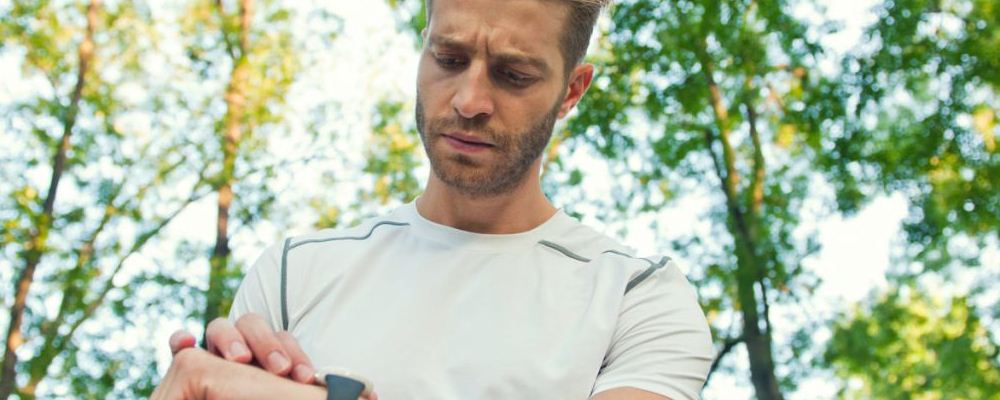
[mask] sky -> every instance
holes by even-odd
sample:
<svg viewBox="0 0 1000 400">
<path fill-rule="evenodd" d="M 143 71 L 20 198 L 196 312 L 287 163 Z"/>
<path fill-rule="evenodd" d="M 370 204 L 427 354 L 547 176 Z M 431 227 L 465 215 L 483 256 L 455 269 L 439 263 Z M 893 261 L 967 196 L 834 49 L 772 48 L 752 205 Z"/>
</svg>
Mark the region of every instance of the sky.
<svg viewBox="0 0 1000 400">
<path fill-rule="evenodd" d="M 341 160 L 303 167 L 285 174 L 278 186 L 293 186 L 298 182 L 320 182 L 322 170 L 355 167 L 363 155 L 354 149 L 364 146 L 365 133 L 370 124 L 369 115 L 378 98 L 413 99 L 416 62 L 412 40 L 385 25 L 393 19 L 383 1 L 313 0 L 309 4 L 320 5 L 344 19 L 343 31 L 327 54 L 317 54 L 300 85 L 294 87 L 288 98 L 290 107 L 303 109 L 322 102 L 335 102 L 343 105 L 343 138 L 334 151 Z M 834 216 L 806 223 L 818 231 L 823 250 L 804 262 L 822 281 L 813 303 L 820 315 L 829 315 L 885 286 L 885 272 L 891 260 L 891 250 L 900 237 L 900 221 L 907 213 L 905 199 L 900 194 L 875 199 L 860 212 L 850 217 Z M 652 232 L 647 228 L 653 217 L 664 226 L 693 227 L 703 223 L 697 221 L 698 198 L 683 199 L 657 215 L 634 219 L 628 236 L 622 239 L 641 254 L 657 253 L 656 243 L 677 232 Z M 824 38 L 824 44 L 836 55 L 843 54 L 858 44 L 862 28 L 873 21 L 872 0 L 844 1 L 821 1 L 826 8 L 825 17 L 842 22 L 841 32 Z M 233 237 L 234 256 L 248 266 L 266 245 L 287 234 L 303 233 L 310 229 L 308 215 L 292 215 L 293 232 L 281 232 L 277 224 L 262 223 L 252 232 L 239 232 Z M 201 222 L 215 220 L 214 199 L 205 199 L 187 210 L 166 232 L 167 238 L 182 238 L 208 243 L 214 241 L 214 231 Z M 750 398 L 753 394 L 748 379 L 719 373 L 703 393 L 706 399 Z M 159 344 L 157 358 L 162 372 L 169 364 L 167 338 L 175 329 L 198 330 L 198 321 L 152 321 L 157 327 L 152 334 L 152 340 Z M 788 398 L 832 398 L 835 387 L 823 376 L 805 379 L 800 390 Z M 583 189 L 588 193 L 606 193 L 611 177 L 601 163 L 591 163 Z M 13 79 L 0 80 L 0 105 L 24 96 L 33 91 L 31 83 Z M 158 246 L 132 261 L 130 267 L 136 271 L 153 267 L 155 259 L 173 257 L 169 246 Z M 21 76 L 16 57 L 0 57 L 0 77 Z M 786 322 L 793 327 L 801 310 L 774 308 L 776 325 Z M 277 153 L 294 152 L 300 141 L 278 141 L 272 151 Z M 289 116 L 293 130 L 291 137 L 302 134 L 306 124 L 298 113 Z M 311 195 L 305 192 L 289 194 L 281 203 L 294 204 Z M 733 364 L 746 367 L 746 354 L 740 350 L 728 358 Z M 186 267 L 192 275 L 202 275 L 205 265 L 193 264 Z M 805 8 L 796 11 L 808 19 L 820 15 Z M 354 196 L 354 191 L 340 190 L 345 204 Z M 136 340 L 133 335 L 122 335 L 122 347 Z M 695 267 L 681 260 L 685 272 Z M 428 169 L 424 166 L 418 173 L 425 176 Z M 815 338 L 823 341 L 821 331 Z"/>
</svg>

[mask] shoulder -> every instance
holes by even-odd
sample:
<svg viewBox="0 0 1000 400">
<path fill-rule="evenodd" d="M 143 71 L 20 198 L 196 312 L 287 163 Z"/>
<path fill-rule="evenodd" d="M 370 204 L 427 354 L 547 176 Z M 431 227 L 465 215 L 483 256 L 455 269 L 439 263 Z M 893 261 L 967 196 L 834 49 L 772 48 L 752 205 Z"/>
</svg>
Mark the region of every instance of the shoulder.
<svg viewBox="0 0 1000 400">
<path fill-rule="evenodd" d="M 668 260 L 631 277 L 620 308 L 615 332 L 594 388 L 594 393 L 623 388 L 637 388 L 673 399 L 696 399 L 703 385 L 714 356 L 710 328 L 697 298 L 697 293 L 676 264 Z"/>
<path fill-rule="evenodd" d="M 293 250 L 309 248 L 313 250 L 321 249 L 323 244 L 331 245 L 336 244 L 356 244 L 378 240 L 384 232 L 397 231 L 410 225 L 405 219 L 399 218 L 394 212 L 386 215 L 369 218 L 356 225 L 348 227 L 325 229 L 305 234 L 287 237 L 277 246 L 282 253 L 287 253 Z"/>
<path fill-rule="evenodd" d="M 630 257 L 635 253 L 633 249 L 585 224 L 566 214 L 560 214 L 556 229 L 549 230 L 539 243 L 566 256 L 582 262 L 590 262 L 606 254 L 618 254 L 625 257 Z"/>
<path fill-rule="evenodd" d="M 543 246 L 566 257 L 580 262 L 597 266 L 613 268 L 620 270 L 631 279 L 637 278 L 641 280 L 668 265 L 671 261 L 670 257 L 658 255 L 639 257 L 633 248 L 593 228 L 578 221 L 567 215 L 563 215 L 559 230 L 554 230 L 538 243 Z"/>
</svg>

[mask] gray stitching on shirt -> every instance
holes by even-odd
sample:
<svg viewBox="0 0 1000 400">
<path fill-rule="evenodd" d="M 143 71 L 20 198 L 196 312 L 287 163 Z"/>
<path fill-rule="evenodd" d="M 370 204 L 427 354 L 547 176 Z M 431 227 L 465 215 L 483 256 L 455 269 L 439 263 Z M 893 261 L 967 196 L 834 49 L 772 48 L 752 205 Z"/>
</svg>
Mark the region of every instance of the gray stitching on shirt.
<svg viewBox="0 0 1000 400">
<path fill-rule="evenodd" d="M 289 326 L 288 316 L 287 295 L 287 260 L 288 252 L 293 249 L 302 245 L 316 243 L 340 240 L 363 240 L 368 239 L 372 235 L 376 228 L 383 225 L 402 226 L 408 226 L 409 223 L 390 221 L 380 221 L 372 226 L 366 235 L 360 236 L 333 237 L 329 238 L 304 240 L 293 244 L 291 242 L 291 238 L 286 239 L 284 245 L 282 254 L 280 291 L 281 301 L 281 314 L 283 330 L 287 331 Z"/>
<path fill-rule="evenodd" d="M 349 237 L 335 237 L 319 239 L 313 239 L 305 240 L 296 243 L 291 246 L 291 249 L 307 244 L 317 243 L 340 240 L 364 240 L 369 238 L 377 227 L 384 225 L 403 226 L 409 225 L 409 223 L 396 222 L 392 221 L 380 221 L 372 226 L 367 234 L 363 236 Z"/>
<path fill-rule="evenodd" d="M 287 296 L 287 257 L 291 240 L 291 238 L 287 238 L 284 242 L 281 263 L 280 288 L 280 293 L 281 313 L 283 330 L 287 331 L 288 327 Z"/>
<path fill-rule="evenodd" d="M 608 253 L 615 254 L 634 259 L 640 259 L 645 261 L 651 265 L 655 264 L 651 261 L 647 259 L 643 258 L 635 257 L 626 253 L 615 250 L 607 250 L 601 253 Z"/>
<path fill-rule="evenodd" d="M 561 253 L 566 256 L 581 262 L 590 262 L 591 260 L 576 254 L 564 247 L 555 243 L 545 240 L 540 240 L 538 243 L 551 248 Z"/>
<path fill-rule="evenodd" d="M 650 261 L 650 266 L 645 271 L 628 282 L 625 291 L 626 294 L 636 286 L 645 280 L 657 270 L 661 268 L 665 265 L 670 261 L 670 257 L 662 257 L 659 263 L 654 264 Z"/>
<path fill-rule="evenodd" d="M 582 262 L 589 262 L 592 260 L 575 253 L 563 246 L 547 240 L 541 240 L 537 243 L 549 247 L 569 257 Z M 611 249 L 602 252 L 601 254 L 608 254 L 606 253 L 614 254 L 634 259 L 646 261 L 651 266 L 656 265 L 651 261 L 644 258 L 635 257 L 623 252 Z"/>
</svg>

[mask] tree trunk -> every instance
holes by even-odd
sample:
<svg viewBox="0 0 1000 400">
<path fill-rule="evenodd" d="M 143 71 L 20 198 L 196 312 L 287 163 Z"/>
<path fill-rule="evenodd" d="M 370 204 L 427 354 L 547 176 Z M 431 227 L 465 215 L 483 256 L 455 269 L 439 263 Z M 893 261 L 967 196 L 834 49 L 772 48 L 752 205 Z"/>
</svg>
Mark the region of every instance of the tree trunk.
<svg viewBox="0 0 1000 400">
<path fill-rule="evenodd" d="M 700 48 L 697 54 L 705 77 L 723 154 L 720 161 L 713 151 L 714 141 L 711 132 L 706 131 L 706 142 L 726 199 L 730 232 L 734 240 L 737 259 L 737 295 L 738 307 L 743 319 L 742 337 L 748 352 L 751 376 L 757 398 L 764 400 L 783 400 L 775 374 L 769 324 L 761 328 L 762 319 L 767 322 L 766 288 L 762 283 L 763 267 L 756 249 L 756 227 L 762 199 L 763 158 L 760 154 L 760 144 L 755 124 L 756 115 L 748 103 L 748 110 L 755 147 L 754 174 L 750 190 L 750 207 L 741 207 L 739 199 L 739 177 L 736 167 L 736 154 L 730 139 L 730 123 L 727 109 L 719 87 L 714 78 L 714 66 L 705 48 Z M 759 309 L 760 305 L 754 287 L 759 283 L 764 304 L 763 315 Z"/>
<path fill-rule="evenodd" d="M 741 240 L 737 240 L 737 256 L 738 260 L 737 281 L 737 288 L 740 312 L 743 316 L 743 337 L 749 356 L 751 379 L 758 399 L 777 400 L 783 399 L 774 371 L 770 332 L 768 328 L 761 329 L 761 321 L 762 317 L 758 309 L 759 305 L 754 287 L 758 280 L 757 276 L 759 268 L 753 256 L 744 245 L 740 244 Z"/>
<path fill-rule="evenodd" d="M 78 48 L 78 64 L 77 79 L 71 96 L 71 100 L 63 119 L 63 135 L 53 157 L 51 180 L 41 214 L 35 221 L 36 226 L 30 233 L 24 251 L 25 267 L 18 276 L 15 286 L 14 303 L 10 311 L 9 324 L 0 379 L 0 399 L 7 399 L 15 390 L 17 384 L 16 380 L 17 350 L 24 341 L 21 331 L 27 298 L 34 278 L 34 274 L 45 250 L 48 235 L 53 219 L 53 211 L 59 183 L 65 168 L 66 157 L 70 147 L 70 140 L 76 120 L 82 95 L 90 65 L 94 56 L 95 44 L 93 40 L 100 0 L 91 0 L 87 8 L 85 37 Z"/>
<path fill-rule="evenodd" d="M 216 239 L 210 260 L 209 287 L 206 296 L 206 306 L 204 314 L 204 323 L 206 327 L 209 322 L 223 314 L 226 294 L 225 289 L 230 253 L 228 232 L 230 208 L 233 200 L 233 186 L 235 182 L 235 163 L 240 142 L 243 135 L 244 123 L 246 116 L 246 92 L 250 66 L 248 59 L 249 37 L 250 25 L 252 20 L 253 4 L 252 0 L 240 0 L 240 10 L 238 43 L 234 44 L 226 39 L 229 54 L 233 57 L 233 68 L 224 98 L 227 108 L 223 123 L 222 141 L 223 163 L 217 189 L 217 206 Z M 227 19 L 220 3 L 218 8 L 222 18 Z M 223 31 L 223 36 L 228 37 L 227 32 Z"/>
</svg>

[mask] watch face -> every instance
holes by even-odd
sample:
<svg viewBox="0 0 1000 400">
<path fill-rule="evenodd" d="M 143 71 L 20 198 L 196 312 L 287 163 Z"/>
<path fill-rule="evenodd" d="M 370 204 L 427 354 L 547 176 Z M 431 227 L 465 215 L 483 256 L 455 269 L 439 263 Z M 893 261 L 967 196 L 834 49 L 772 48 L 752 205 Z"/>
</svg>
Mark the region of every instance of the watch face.
<svg viewBox="0 0 1000 400">
<path fill-rule="evenodd" d="M 370 380 L 348 370 L 343 368 L 329 367 L 320 367 L 314 375 L 316 384 L 320 386 L 326 386 L 326 376 L 331 375 L 350 380 L 356 381 L 362 384 L 364 388 L 361 395 L 367 397 L 372 393 L 373 386 Z"/>
</svg>

